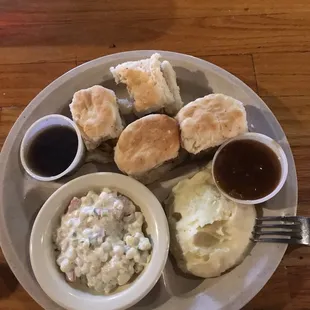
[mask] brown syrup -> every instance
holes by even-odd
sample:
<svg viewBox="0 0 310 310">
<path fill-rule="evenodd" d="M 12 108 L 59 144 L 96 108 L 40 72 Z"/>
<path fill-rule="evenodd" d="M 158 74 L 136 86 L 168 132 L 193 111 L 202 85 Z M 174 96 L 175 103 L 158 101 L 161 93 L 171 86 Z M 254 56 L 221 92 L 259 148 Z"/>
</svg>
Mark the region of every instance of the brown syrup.
<svg viewBox="0 0 310 310">
<path fill-rule="evenodd" d="M 41 132 L 34 138 L 29 147 L 26 158 L 28 165 L 33 172 L 41 176 L 48 177 L 57 175 L 66 170 L 70 165 L 76 156 L 78 145 L 78 139 L 75 131 L 69 127 L 63 126 L 53 126 Z"/>
<path fill-rule="evenodd" d="M 279 183 L 281 175 L 281 167 L 280 162 L 276 154 L 264 144 L 257 141 L 249 140 L 236 140 L 226 145 L 218 155 L 214 164 L 214 176 L 216 181 L 220 188 L 230 196 L 234 198 L 245 200 L 252 200 L 261 198 L 271 193 Z"/>
</svg>

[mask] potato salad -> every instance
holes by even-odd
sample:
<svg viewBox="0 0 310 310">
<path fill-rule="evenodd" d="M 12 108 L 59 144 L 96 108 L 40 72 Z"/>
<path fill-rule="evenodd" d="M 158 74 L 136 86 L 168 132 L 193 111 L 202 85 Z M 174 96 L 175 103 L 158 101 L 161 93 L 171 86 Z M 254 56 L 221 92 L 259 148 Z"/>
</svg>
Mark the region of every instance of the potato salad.
<svg viewBox="0 0 310 310">
<path fill-rule="evenodd" d="M 99 195 L 91 190 L 85 197 L 79 198 L 74 197 L 69 204 L 67 212 L 62 216 L 60 226 L 54 234 L 54 241 L 56 249 L 56 261 L 62 271 L 66 276 L 67 281 L 74 282 L 81 279 L 89 287 L 99 292 L 108 294 L 119 286 L 126 284 L 135 274 L 139 274 L 149 262 L 152 246 L 149 239 L 143 234 L 142 227 L 145 221 L 143 214 L 139 212 L 131 200 L 115 191 L 105 187 Z"/>
</svg>

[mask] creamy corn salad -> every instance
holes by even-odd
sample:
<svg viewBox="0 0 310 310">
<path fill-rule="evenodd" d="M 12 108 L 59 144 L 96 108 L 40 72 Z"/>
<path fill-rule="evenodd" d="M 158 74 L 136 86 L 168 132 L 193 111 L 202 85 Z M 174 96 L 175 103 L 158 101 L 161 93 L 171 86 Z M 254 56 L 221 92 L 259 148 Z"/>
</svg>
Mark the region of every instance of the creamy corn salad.
<svg viewBox="0 0 310 310">
<path fill-rule="evenodd" d="M 132 278 L 134 274 L 139 274 L 149 262 L 152 246 L 149 239 L 143 234 L 142 227 L 145 221 L 143 214 L 137 210 L 133 202 L 126 197 L 105 187 L 99 195 L 91 190 L 85 197 L 72 199 L 68 207 L 67 213 L 62 216 L 60 225 L 53 236 L 56 249 L 57 263 L 69 282 L 74 282 L 80 280 L 98 292 L 109 293 L 116 288 L 125 284 Z"/>
</svg>

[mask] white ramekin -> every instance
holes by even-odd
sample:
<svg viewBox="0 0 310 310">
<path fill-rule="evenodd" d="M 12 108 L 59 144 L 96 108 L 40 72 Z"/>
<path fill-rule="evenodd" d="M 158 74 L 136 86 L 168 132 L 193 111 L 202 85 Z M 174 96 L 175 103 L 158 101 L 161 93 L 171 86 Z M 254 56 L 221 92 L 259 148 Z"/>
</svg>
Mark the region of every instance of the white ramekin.
<svg viewBox="0 0 310 310">
<path fill-rule="evenodd" d="M 22 165 L 26 172 L 32 177 L 37 180 L 42 181 L 53 181 L 59 179 L 64 176 L 72 172 L 83 162 L 85 153 L 85 147 L 82 138 L 81 134 L 76 124 L 70 119 L 62 115 L 56 114 L 52 114 L 41 118 L 32 124 L 25 134 L 22 141 L 20 149 L 20 156 Z M 47 177 L 38 174 L 33 171 L 29 166 L 27 162 L 27 153 L 32 142 L 35 137 L 41 132 L 52 126 L 56 126 L 55 125 L 71 127 L 76 132 L 78 140 L 78 146 L 77 150 L 76 155 L 69 167 L 65 170 L 59 174 L 52 176 Z"/>
<path fill-rule="evenodd" d="M 258 133 L 245 133 L 229 140 L 222 144 L 217 151 L 213 159 L 212 166 L 212 173 L 214 182 L 221 193 L 226 197 L 238 203 L 245 204 L 257 204 L 262 203 L 270 199 L 276 195 L 280 191 L 284 184 L 286 180 L 288 172 L 288 164 L 287 159 L 285 153 L 280 145 L 276 141 L 269 137 L 265 135 Z M 214 167 L 217 157 L 225 146 L 230 143 L 239 140 L 253 140 L 262 143 L 272 150 L 275 153 L 279 160 L 281 168 L 281 174 L 279 182 L 275 189 L 267 195 L 258 199 L 252 200 L 247 200 L 237 199 L 231 196 L 223 190 L 215 180 L 214 171 Z"/>
</svg>

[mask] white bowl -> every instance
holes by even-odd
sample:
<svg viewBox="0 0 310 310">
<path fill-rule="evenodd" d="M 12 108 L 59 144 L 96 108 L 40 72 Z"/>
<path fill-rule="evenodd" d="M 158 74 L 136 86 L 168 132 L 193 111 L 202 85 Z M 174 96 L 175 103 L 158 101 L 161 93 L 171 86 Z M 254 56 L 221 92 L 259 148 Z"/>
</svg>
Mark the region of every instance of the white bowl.
<svg viewBox="0 0 310 310">
<path fill-rule="evenodd" d="M 70 310 L 98 310 L 107 309 L 112 310 L 128 308 L 140 300 L 151 290 L 158 280 L 166 263 L 169 249 L 169 232 L 167 220 L 165 214 L 161 205 L 152 192 L 139 182 L 129 177 L 120 174 L 112 173 L 94 173 L 76 179 L 64 185 L 51 195 L 45 203 L 38 214 L 34 223 L 30 239 L 30 258 L 32 267 L 37 281 L 48 296 L 61 306 Z M 141 210 L 145 217 L 147 225 L 147 232 L 151 237 L 153 244 L 151 259 L 148 265 L 137 279 L 136 279 L 125 289 L 110 295 L 94 295 L 88 292 L 74 288 L 65 281 L 64 275 L 60 272 L 58 267 L 55 262 L 55 254 L 52 245 L 52 234 L 59 223 L 61 215 L 65 212 L 71 198 L 75 196 L 84 196 L 90 190 L 101 191 L 104 187 L 113 188 L 133 201 Z"/>
<path fill-rule="evenodd" d="M 280 191 L 284 184 L 287 178 L 288 172 L 288 164 L 286 155 L 282 148 L 276 141 L 269 137 L 265 135 L 258 133 L 245 133 L 229 140 L 222 144 L 217 151 L 213 159 L 212 166 L 212 173 L 214 182 L 221 193 L 226 197 L 238 203 L 245 204 L 257 204 L 262 203 L 270 199 L 276 195 Z M 216 161 L 218 155 L 226 145 L 232 142 L 239 140 L 253 140 L 262 143 L 275 153 L 279 160 L 281 168 L 281 174 L 279 182 L 275 189 L 267 195 L 258 199 L 252 200 L 247 200 L 237 199 L 232 197 L 221 188 L 216 181 L 214 175 L 214 165 Z"/>
<path fill-rule="evenodd" d="M 26 172 L 32 177 L 40 181 L 46 181 L 44 182 L 53 181 L 59 179 L 75 170 L 79 166 L 83 160 L 85 153 L 85 148 L 80 131 L 75 123 L 70 119 L 62 115 L 56 114 L 52 114 L 41 118 L 32 124 L 25 134 L 22 141 L 20 151 L 20 156 L 22 165 Z M 62 172 L 57 175 L 47 177 L 46 176 L 39 175 L 32 170 L 29 166 L 27 160 L 27 155 L 29 147 L 33 141 L 36 136 L 41 132 L 53 126 L 63 126 L 72 128 L 76 132 L 78 141 L 78 145 L 76 155 L 69 167 Z"/>
</svg>

